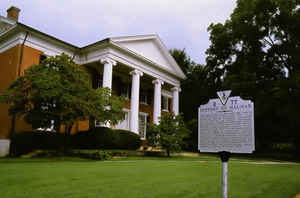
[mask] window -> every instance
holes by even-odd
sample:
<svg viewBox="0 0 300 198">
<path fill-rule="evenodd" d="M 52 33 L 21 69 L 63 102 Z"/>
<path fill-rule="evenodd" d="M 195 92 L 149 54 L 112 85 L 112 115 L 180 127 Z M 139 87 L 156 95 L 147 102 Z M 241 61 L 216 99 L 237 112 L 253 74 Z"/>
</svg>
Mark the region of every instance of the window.
<svg viewBox="0 0 300 198">
<path fill-rule="evenodd" d="M 140 104 L 148 104 L 148 96 L 146 92 L 141 92 L 140 99 Z"/>
<path fill-rule="evenodd" d="M 98 89 L 96 88 L 102 87 L 102 78 L 100 74 L 94 74 L 93 76 L 93 80 L 92 85 L 93 89 Z"/>
<path fill-rule="evenodd" d="M 146 132 L 147 122 L 149 121 L 148 118 L 148 114 L 143 112 L 140 112 L 139 115 L 139 134 L 141 138 L 142 139 L 146 139 Z"/>
<path fill-rule="evenodd" d="M 122 84 L 119 89 L 119 94 L 117 95 L 125 97 L 127 99 L 131 98 L 130 97 L 130 84 Z"/>
<path fill-rule="evenodd" d="M 170 111 L 170 107 L 171 101 L 169 100 L 172 100 L 168 97 L 163 95 L 162 98 L 161 103 L 162 101 L 162 110 L 165 111 Z"/>
</svg>

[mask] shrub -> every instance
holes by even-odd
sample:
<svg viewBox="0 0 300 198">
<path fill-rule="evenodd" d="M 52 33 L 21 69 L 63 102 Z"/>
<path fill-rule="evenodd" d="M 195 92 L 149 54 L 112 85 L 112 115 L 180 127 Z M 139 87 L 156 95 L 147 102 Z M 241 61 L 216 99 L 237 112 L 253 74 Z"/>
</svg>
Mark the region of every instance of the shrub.
<svg viewBox="0 0 300 198">
<path fill-rule="evenodd" d="M 116 147 L 117 145 L 118 149 L 121 149 L 135 150 L 138 149 L 142 144 L 142 140 L 141 142 L 140 136 L 130 131 L 124 130 L 120 130 L 118 129 L 113 131 L 115 136 L 118 137 L 114 140 L 118 141 L 116 143 Z"/>
<path fill-rule="evenodd" d="M 82 154 L 80 151 L 79 156 L 79 157 L 87 159 L 98 160 L 108 160 L 112 158 L 111 154 L 108 152 L 100 150 L 98 150 L 98 151 L 90 153 L 89 152 L 87 153 L 82 152 Z M 74 154 L 74 156 L 76 156 L 79 154 Z"/>
<path fill-rule="evenodd" d="M 48 150 L 60 149 L 64 147 L 65 143 L 65 135 L 62 133 L 53 132 L 39 131 L 35 131 L 33 132 L 34 136 L 34 148 L 37 149 L 50 149 Z"/>
<path fill-rule="evenodd" d="M 144 152 L 144 156 L 153 157 L 164 157 L 168 155 L 164 152 L 162 151 L 161 151 L 142 151 Z"/>
<path fill-rule="evenodd" d="M 118 146 L 117 145 L 116 141 L 117 142 L 116 138 L 117 138 L 114 133 L 112 129 L 105 127 L 98 127 L 93 129 L 94 132 L 94 136 L 96 144 L 96 148 L 107 149 L 114 149 Z"/>
<path fill-rule="evenodd" d="M 81 132 L 77 132 L 74 136 L 73 134 L 70 139 L 71 145 L 72 148 L 85 149 L 92 149 L 96 147 L 96 141 L 94 137 L 93 131 L 79 131 Z"/>
<path fill-rule="evenodd" d="M 113 130 L 109 128 L 103 127 L 98 127 L 86 131 L 82 131 L 75 134 L 71 136 L 70 141 L 70 147 L 77 149 L 124 149 L 133 150 L 137 149 L 141 146 L 141 142 L 140 137 L 136 134 L 130 131 L 122 130 Z M 17 156 L 28 153 L 36 149 L 51 150 L 64 148 L 67 138 L 64 133 L 60 133 L 41 131 L 28 131 L 26 132 L 17 133 L 12 140 L 12 147 L 13 155 Z"/>
<path fill-rule="evenodd" d="M 12 154 L 15 156 L 19 156 L 30 152 L 34 150 L 35 149 L 49 149 L 49 150 L 62 148 L 64 146 L 65 138 L 64 134 L 60 133 L 41 131 L 27 131 L 23 132 L 17 133 L 15 135 L 12 139 L 11 148 L 12 146 Z"/>
<path fill-rule="evenodd" d="M 168 113 L 160 117 L 159 125 L 153 124 L 148 125 L 147 138 L 149 145 L 154 146 L 160 146 L 166 150 L 167 152 L 168 157 L 170 157 L 170 153 L 173 152 L 177 152 L 181 151 L 181 148 L 184 143 L 183 139 L 186 138 L 189 133 L 189 131 L 185 126 L 183 119 L 181 115 L 175 115 L 172 113 Z"/>
<path fill-rule="evenodd" d="M 109 128 L 103 127 L 98 127 L 91 129 L 88 131 L 79 132 L 72 136 L 71 140 L 73 148 L 80 149 L 124 149 L 133 150 L 138 149 L 141 145 L 142 141 L 141 143 L 140 137 L 136 134 L 130 131 L 122 130 L 113 130 Z"/>
<path fill-rule="evenodd" d="M 21 132 L 23 133 L 18 133 L 12 138 L 11 143 L 11 148 L 12 154 L 13 156 L 17 156 L 31 152 L 34 148 L 33 149 L 34 141 L 34 134 L 31 132 Z"/>
</svg>

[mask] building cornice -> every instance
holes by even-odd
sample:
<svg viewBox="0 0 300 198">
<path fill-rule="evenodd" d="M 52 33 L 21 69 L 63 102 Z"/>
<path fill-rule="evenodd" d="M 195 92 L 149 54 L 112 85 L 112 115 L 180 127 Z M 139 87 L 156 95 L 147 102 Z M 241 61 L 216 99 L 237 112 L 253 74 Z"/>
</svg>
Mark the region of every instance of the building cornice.
<svg viewBox="0 0 300 198">
<path fill-rule="evenodd" d="M 134 40 L 138 40 L 153 39 L 157 42 L 161 43 L 157 46 L 162 46 L 163 44 L 157 35 L 144 35 L 136 36 L 120 37 L 108 38 L 92 44 L 82 47 L 81 48 L 71 44 L 63 41 L 52 36 L 39 31 L 26 25 L 18 22 L 6 31 L 0 34 L 0 42 L 6 40 L 14 35 L 19 35 L 18 38 L 23 39 L 19 36 L 28 32 L 29 34 L 29 39 L 25 42 L 31 47 L 36 47 L 42 51 L 47 51 L 46 55 L 54 56 L 60 54 L 66 50 L 68 55 L 76 57 L 73 60 L 78 64 L 83 64 L 95 61 L 93 56 L 89 56 L 89 52 L 90 54 L 94 53 L 96 55 L 94 57 L 100 58 L 99 55 L 104 56 L 111 54 L 110 49 L 116 49 L 145 63 L 154 69 L 159 71 L 159 72 L 176 79 L 179 81 L 185 78 L 184 74 L 177 71 L 175 72 L 171 72 L 165 69 L 160 65 L 145 57 L 136 53 L 127 48 L 117 44 L 115 41 L 117 41 L 120 39 L 128 41 Z M 178 66 L 177 64 L 163 48 L 161 51 L 171 63 Z M 52 44 L 50 48 L 47 45 L 47 43 Z M 103 52 L 96 53 L 97 50 L 101 50 Z M 16 45 L 20 42 L 15 42 Z"/>
</svg>

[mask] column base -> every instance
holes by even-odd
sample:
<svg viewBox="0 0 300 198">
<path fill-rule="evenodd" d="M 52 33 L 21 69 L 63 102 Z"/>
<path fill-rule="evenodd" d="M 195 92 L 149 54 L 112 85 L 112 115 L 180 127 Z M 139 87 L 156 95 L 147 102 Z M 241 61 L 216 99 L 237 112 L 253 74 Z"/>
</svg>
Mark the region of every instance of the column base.
<svg viewBox="0 0 300 198">
<path fill-rule="evenodd" d="M 8 139 L 0 139 L 0 157 L 4 157 L 8 155 L 9 154 L 10 144 L 10 140 Z"/>
</svg>

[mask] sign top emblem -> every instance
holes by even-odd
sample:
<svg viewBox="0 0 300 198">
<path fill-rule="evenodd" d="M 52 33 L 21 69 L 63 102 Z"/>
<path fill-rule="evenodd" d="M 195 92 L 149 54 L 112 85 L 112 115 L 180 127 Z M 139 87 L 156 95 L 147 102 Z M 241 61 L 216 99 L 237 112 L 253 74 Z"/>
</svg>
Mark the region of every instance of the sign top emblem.
<svg viewBox="0 0 300 198">
<path fill-rule="evenodd" d="M 231 90 L 224 90 L 226 91 L 221 91 L 217 92 L 217 94 L 222 104 L 225 105 L 227 102 L 231 92 Z"/>
</svg>

